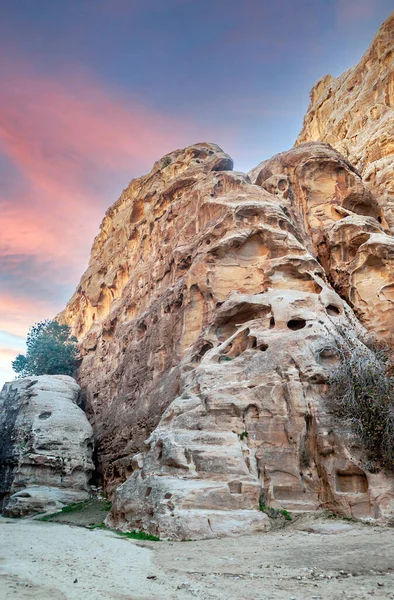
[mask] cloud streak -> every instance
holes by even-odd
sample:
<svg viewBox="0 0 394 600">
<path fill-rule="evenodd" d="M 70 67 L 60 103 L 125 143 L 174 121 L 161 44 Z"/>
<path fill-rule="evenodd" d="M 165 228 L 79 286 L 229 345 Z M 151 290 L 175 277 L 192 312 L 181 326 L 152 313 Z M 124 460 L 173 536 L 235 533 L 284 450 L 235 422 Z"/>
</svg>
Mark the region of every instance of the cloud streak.
<svg viewBox="0 0 394 600">
<path fill-rule="evenodd" d="M 0 75 L 3 84 L 0 99 L 0 164 L 3 157 L 17 175 L 14 185 L 8 176 L 6 186 L 0 192 L 0 328 L 23 337 L 33 322 L 54 316 L 61 308 L 75 285 L 87 261 L 89 249 L 105 209 L 114 201 L 132 176 L 146 172 L 157 159 L 168 151 L 188 143 L 193 132 L 187 123 L 149 109 L 134 99 L 107 88 L 84 73 L 62 73 L 55 77 L 37 72 L 28 64 L 20 63 L 0 67 Z M 50 286 L 63 290 L 61 299 L 50 293 Z M 1 345 L 2 361 L 11 355 Z"/>
</svg>

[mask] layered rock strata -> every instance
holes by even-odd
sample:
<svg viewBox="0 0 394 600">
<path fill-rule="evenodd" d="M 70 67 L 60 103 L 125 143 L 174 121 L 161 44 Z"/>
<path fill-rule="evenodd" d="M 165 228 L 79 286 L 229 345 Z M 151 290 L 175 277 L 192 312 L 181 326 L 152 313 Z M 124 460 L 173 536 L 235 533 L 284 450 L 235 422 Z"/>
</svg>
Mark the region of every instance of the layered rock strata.
<svg viewBox="0 0 394 600">
<path fill-rule="evenodd" d="M 80 389 L 75 380 L 67 376 L 40 376 L 29 377 L 5 384 L 0 395 L 0 508 L 4 515 L 18 517 L 50 510 L 57 510 L 70 503 L 86 500 L 89 494 L 89 480 L 94 467 L 92 462 L 93 440 L 93 431 L 82 409 L 77 405 Z"/>
<path fill-rule="evenodd" d="M 377 195 L 390 227 L 394 230 L 394 181 L 393 170 L 394 146 L 394 14 L 393 12 L 379 30 L 370 47 L 357 65 L 336 78 L 329 75 L 324 76 L 312 89 L 310 104 L 304 120 L 303 128 L 296 143 L 321 140 L 329 143 L 343 154 L 356 167 L 371 190 Z"/>
<path fill-rule="evenodd" d="M 162 537 L 185 539 L 262 531 L 269 526 L 266 516 L 258 510 L 259 502 L 290 510 L 332 509 L 343 514 L 373 518 L 387 518 L 393 513 L 394 479 L 380 472 L 369 472 L 363 462 L 361 451 L 347 427 L 334 421 L 327 408 L 327 377 L 339 360 L 342 347 L 369 353 L 363 342 L 367 328 L 385 338 L 392 318 L 392 241 L 380 207 L 349 162 L 326 144 L 306 144 L 265 162 L 248 175 L 231 171 L 233 161 L 216 146 L 204 143 L 171 153 L 156 163 L 150 174 L 132 182 L 106 216 L 92 249 L 91 264 L 61 318 L 70 324 L 80 341 L 83 357 L 79 378 L 87 393 L 87 408 L 98 437 L 100 467 L 108 492 L 116 489 L 109 523 L 120 528 L 139 528 Z"/>
</svg>

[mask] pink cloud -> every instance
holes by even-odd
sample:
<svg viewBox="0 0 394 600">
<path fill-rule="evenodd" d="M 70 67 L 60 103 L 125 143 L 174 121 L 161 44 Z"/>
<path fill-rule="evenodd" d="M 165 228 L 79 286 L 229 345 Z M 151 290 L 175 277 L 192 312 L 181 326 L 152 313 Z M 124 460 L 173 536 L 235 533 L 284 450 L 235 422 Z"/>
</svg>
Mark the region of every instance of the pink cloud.
<svg viewBox="0 0 394 600">
<path fill-rule="evenodd" d="M 190 144 L 201 137 L 188 123 L 153 110 L 111 88 L 106 88 L 87 74 L 60 74 L 55 77 L 39 74 L 28 64 L 19 62 L 0 67 L 2 85 L 0 97 L 0 162 L 3 155 L 16 170 L 15 187 L 0 190 L 0 330 L 25 337 L 30 325 L 39 320 L 52 317 L 63 308 L 66 298 L 62 300 L 54 294 L 52 299 L 45 297 L 45 289 L 69 287 L 71 292 L 87 264 L 89 250 L 106 209 L 114 202 L 132 177 L 149 171 L 154 161 L 173 149 Z M 3 352 L 2 361 L 10 355 Z"/>
<path fill-rule="evenodd" d="M 54 79 L 33 74 L 25 69 L 23 77 L 20 68 L 1 74 L 4 91 L 0 98 L 0 150 L 17 167 L 26 183 L 27 192 L 7 203 L 7 198 L 0 198 L 5 206 L 1 218 L 2 236 L 0 252 L 36 253 L 59 258 L 67 256 L 70 262 L 80 263 L 80 250 L 85 254 L 105 210 L 113 201 L 132 175 L 148 170 L 154 161 L 166 152 L 187 142 L 191 131 L 186 124 L 148 109 L 137 102 L 105 89 L 86 76 Z M 119 181 L 116 192 L 110 181 Z M 107 197 L 112 187 L 114 196 Z"/>
<path fill-rule="evenodd" d="M 54 317 L 57 309 L 56 305 L 46 300 L 32 300 L 27 297 L 23 297 L 4 293 L 0 293 L 0 331 L 4 331 L 11 335 L 25 337 L 30 326 L 35 322 Z M 4 347 L 0 347 L 0 352 L 4 350 Z"/>
<path fill-rule="evenodd" d="M 360 20 L 365 20 L 372 16 L 380 4 L 380 0 L 337 0 L 337 18 L 340 23 L 349 23 Z"/>
</svg>

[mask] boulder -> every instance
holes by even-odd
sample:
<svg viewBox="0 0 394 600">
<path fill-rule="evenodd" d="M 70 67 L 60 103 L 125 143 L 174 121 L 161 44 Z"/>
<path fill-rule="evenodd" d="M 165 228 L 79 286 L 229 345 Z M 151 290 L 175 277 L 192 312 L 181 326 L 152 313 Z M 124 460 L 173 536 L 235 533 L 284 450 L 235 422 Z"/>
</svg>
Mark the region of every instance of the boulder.
<svg viewBox="0 0 394 600">
<path fill-rule="evenodd" d="M 89 480 L 94 468 L 92 460 L 93 442 L 93 432 L 84 412 L 77 404 L 80 392 L 80 388 L 73 378 L 61 375 L 51 376 L 28 377 L 5 384 L 0 395 L 0 508 L 3 514 L 16 517 L 57 510 L 68 504 L 85 500 L 89 498 Z"/>
</svg>

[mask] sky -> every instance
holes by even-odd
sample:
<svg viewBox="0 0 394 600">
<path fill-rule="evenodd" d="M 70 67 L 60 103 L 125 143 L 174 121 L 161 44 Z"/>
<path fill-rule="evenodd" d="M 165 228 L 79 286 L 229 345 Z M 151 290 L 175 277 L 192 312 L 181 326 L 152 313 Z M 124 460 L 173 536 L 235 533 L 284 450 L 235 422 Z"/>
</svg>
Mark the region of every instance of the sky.
<svg viewBox="0 0 394 600">
<path fill-rule="evenodd" d="M 358 62 L 380 25 L 394 8 L 394 0 L 165 0 L 0 0 L 0 383 L 14 379 L 10 361 L 25 348 L 25 336 L 32 323 L 55 316 L 66 305 L 88 263 L 90 248 L 105 212 L 133 178 L 149 171 L 155 161 L 169 151 L 202 141 L 216 142 L 235 159 L 235 170 L 248 171 L 260 161 L 293 146 L 309 102 L 309 90 L 326 72 L 337 76 Z"/>
</svg>

